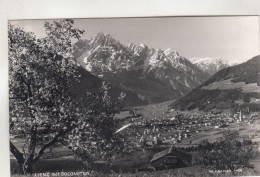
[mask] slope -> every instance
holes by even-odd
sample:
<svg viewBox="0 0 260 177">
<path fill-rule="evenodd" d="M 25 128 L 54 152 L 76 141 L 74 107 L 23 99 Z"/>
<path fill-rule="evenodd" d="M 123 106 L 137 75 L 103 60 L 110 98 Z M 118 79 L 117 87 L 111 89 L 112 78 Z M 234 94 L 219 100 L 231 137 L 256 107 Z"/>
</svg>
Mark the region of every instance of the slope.
<svg viewBox="0 0 260 177">
<path fill-rule="evenodd" d="M 244 109 L 248 111 L 259 111 L 260 109 L 260 60 L 259 56 L 257 56 L 244 63 L 234 66 L 222 69 L 201 85 L 193 90 L 185 96 L 179 99 L 173 103 L 170 107 L 182 110 L 189 110 L 197 108 L 201 110 L 208 111 L 214 109 L 231 109 L 236 111 L 240 109 Z"/>
<path fill-rule="evenodd" d="M 74 94 L 76 98 L 80 98 L 84 96 L 87 92 L 88 91 L 94 91 L 100 88 L 101 87 L 104 80 L 101 79 L 93 75 L 84 69 L 80 66 L 78 71 L 81 76 L 79 82 L 74 82 L 69 89 Z M 110 88 L 109 95 L 110 95 L 112 99 L 117 99 L 122 92 L 123 92 L 127 95 L 126 96 L 123 103 L 125 107 L 130 106 L 136 105 L 136 103 L 138 103 L 143 104 L 142 100 L 140 100 L 136 94 L 128 91 L 123 90 L 113 85 L 111 85 L 111 90 Z"/>
</svg>

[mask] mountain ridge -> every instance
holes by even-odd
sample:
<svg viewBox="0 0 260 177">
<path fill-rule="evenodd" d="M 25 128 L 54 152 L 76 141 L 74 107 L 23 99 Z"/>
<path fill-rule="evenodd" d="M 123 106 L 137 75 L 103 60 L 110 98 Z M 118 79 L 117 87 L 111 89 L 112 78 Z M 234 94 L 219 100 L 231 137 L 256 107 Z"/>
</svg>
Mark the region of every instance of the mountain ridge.
<svg viewBox="0 0 260 177">
<path fill-rule="evenodd" d="M 186 94 L 209 78 L 211 76 L 202 70 L 187 59 L 181 56 L 178 52 L 171 48 L 163 49 L 153 49 L 144 44 L 135 44 L 131 43 L 127 45 L 120 44 L 120 41 L 114 39 L 111 35 L 102 32 L 97 34 L 92 38 L 88 40 L 79 40 L 74 46 L 74 55 L 78 63 L 86 70 L 92 74 L 106 81 L 115 85 L 120 89 L 130 91 L 139 95 L 139 98 L 148 104 L 177 99 Z M 154 94 L 151 94 L 151 90 L 153 90 Z M 163 95 L 162 93 L 167 93 L 167 95 Z"/>
<path fill-rule="evenodd" d="M 225 60 L 218 58 L 212 58 L 207 57 L 203 58 L 190 58 L 189 61 L 194 64 L 202 70 L 212 76 L 214 74 L 220 70 L 227 67 L 232 66 L 232 64 Z"/>
<path fill-rule="evenodd" d="M 246 109 L 259 110 L 260 106 L 260 68 L 260 60 L 259 56 L 256 56 L 246 62 L 242 63 L 238 65 L 228 67 L 223 69 L 219 71 L 206 81 L 183 97 L 179 99 L 172 103 L 170 107 L 173 108 L 183 110 L 189 110 L 198 108 L 201 110 L 208 111 L 214 109 L 234 109 L 232 110 Z"/>
</svg>

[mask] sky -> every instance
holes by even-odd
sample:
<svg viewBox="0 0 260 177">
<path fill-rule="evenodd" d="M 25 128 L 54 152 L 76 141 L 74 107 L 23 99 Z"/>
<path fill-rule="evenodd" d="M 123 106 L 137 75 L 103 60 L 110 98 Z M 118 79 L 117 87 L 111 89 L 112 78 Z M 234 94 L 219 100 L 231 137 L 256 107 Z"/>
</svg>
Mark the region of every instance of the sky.
<svg viewBox="0 0 260 177">
<path fill-rule="evenodd" d="M 209 57 L 212 58 L 221 58 L 234 63 L 240 63 L 246 61 L 254 56 L 259 55 L 259 16 L 213 16 L 209 17 L 183 17 L 131 18 L 114 18 L 82 19 L 74 19 L 75 23 L 75 27 L 86 30 L 82 38 L 85 39 L 89 39 L 99 32 L 103 32 L 110 35 L 123 44 L 133 43 L 138 44 L 143 43 L 152 48 L 157 48 L 164 49 L 171 48 L 179 52 L 180 55 L 188 59 L 193 58 Z M 25 30 L 34 32 L 38 38 L 44 37 L 45 33 L 43 25 L 44 20 L 20 20 L 18 21 L 12 21 L 11 23 L 24 28 Z"/>
</svg>

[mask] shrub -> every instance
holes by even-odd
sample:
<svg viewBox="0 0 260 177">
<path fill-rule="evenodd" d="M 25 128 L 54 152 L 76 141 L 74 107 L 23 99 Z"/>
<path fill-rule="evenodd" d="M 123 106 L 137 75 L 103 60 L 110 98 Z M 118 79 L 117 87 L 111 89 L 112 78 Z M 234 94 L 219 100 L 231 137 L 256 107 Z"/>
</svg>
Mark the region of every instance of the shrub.
<svg viewBox="0 0 260 177">
<path fill-rule="evenodd" d="M 238 131 L 231 131 L 229 130 L 223 133 L 223 138 L 219 139 L 218 141 L 213 143 L 209 146 L 209 142 L 205 146 L 208 148 L 202 148 L 201 153 L 201 159 L 202 164 L 206 166 L 208 168 L 215 170 L 230 170 L 233 172 L 237 170 L 238 169 L 247 167 L 249 168 L 253 168 L 253 165 L 249 163 L 249 160 L 253 158 L 256 154 L 252 141 L 249 139 L 244 139 L 241 141 L 239 141 L 239 135 Z"/>
</svg>

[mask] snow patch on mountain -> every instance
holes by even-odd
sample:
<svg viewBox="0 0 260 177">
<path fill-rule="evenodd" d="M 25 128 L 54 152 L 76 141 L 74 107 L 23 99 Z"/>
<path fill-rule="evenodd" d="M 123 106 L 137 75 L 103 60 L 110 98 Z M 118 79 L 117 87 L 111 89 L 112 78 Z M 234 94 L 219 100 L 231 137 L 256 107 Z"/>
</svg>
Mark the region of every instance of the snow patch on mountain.
<svg viewBox="0 0 260 177">
<path fill-rule="evenodd" d="M 205 72 L 209 73 L 211 75 L 215 74 L 215 73 L 224 68 L 231 66 L 231 64 L 227 61 L 223 59 L 217 58 L 212 58 L 207 57 L 203 58 L 191 58 L 190 61 L 198 67 Z"/>
</svg>

